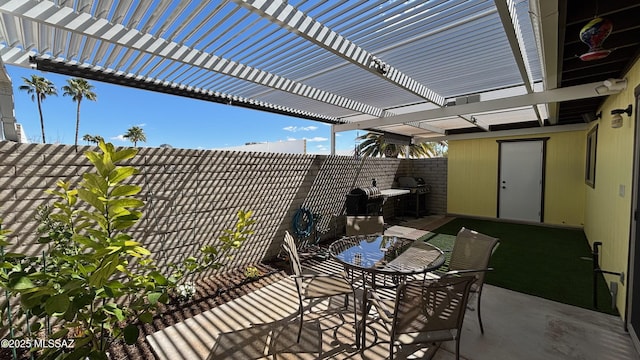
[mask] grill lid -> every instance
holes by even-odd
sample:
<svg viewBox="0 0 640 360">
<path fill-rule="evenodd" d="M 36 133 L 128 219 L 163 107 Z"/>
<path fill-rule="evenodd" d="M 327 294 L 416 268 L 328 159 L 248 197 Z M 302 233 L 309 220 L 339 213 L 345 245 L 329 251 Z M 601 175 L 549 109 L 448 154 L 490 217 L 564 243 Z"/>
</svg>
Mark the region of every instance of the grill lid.
<svg viewBox="0 0 640 360">
<path fill-rule="evenodd" d="M 355 195 L 364 195 L 368 198 L 375 198 L 382 197 L 382 193 L 380 191 L 377 187 L 372 186 L 370 187 L 362 187 L 351 190 L 350 194 Z"/>
<path fill-rule="evenodd" d="M 403 177 L 399 177 L 398 180 L 398 186 L 402 188 L 411 188 L 422 187 L 426 185 L 424 179 L 420 177 L 415 177 L 405 176 Z"/>
</svg>

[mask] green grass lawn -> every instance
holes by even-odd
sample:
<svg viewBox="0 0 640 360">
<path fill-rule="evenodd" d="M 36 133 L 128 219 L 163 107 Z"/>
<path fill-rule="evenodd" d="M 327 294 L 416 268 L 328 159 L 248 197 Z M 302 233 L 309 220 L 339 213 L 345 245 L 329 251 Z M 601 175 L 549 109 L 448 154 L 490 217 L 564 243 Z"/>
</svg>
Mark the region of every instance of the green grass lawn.
<svg viewBox="0 0 640 360">
<path fill-rule="evenodd" d="M 486 283 L 512 290 L 593 310 L 593 267 L 591 249 L 582 230 L 566 229 L 483 220 L 457 218 L 433 231 L 436 234 L 424 239 L 444 250 L 451 250 L 457 233 L 462 226 L 500 239 L 500 244 L 491 258 L 490 265 L 495 270 L 487 274 Z M 598 285 L 598 311 L 617 315 L 617 310 L 611 309 L 611 298 L 604 279 L 600 274 Z"/>
</svg>

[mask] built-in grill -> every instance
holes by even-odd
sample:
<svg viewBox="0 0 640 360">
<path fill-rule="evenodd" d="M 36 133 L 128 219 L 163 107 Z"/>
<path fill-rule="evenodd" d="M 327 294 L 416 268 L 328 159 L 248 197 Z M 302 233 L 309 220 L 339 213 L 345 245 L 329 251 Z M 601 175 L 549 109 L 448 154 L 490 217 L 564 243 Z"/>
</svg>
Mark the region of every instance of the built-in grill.
<svg viewBox="0 0 640 360">
<path fill-rule="evenodd" d="M 397 179 L 398 188 L 410 190 L 410 194 L 408 196 L 408 201 L 404 211 L 417 217 L 427 213 L 426 200 L 427 193 L 430 193 L 430 186 L 420 177 L 404 176 Z"/>
<path fill-rule="evenodd" d="M 398 187 L 403 189 L 407 189 L 414 193 L 425 193 L 429 192 L 428 187 L 424 179 L 420 177 L 415 177 L 405 176 L 398 178 Z"/>
<path fill-rule="evenodd" d="M 346 195 L 346 215 L 354 216 L 357 215 L 377 215 L 381 214 L 384 199 L 379 189 L 374 186 L 369 187 L 363 187 L 355 188 Z"/>
</svg>

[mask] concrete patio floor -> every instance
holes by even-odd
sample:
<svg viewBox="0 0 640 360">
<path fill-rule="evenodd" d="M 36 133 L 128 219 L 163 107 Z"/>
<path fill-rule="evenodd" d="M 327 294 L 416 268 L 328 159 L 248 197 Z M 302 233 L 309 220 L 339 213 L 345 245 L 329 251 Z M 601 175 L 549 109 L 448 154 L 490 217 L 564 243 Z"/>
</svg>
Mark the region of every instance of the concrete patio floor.
<svg viewBox="0 0 640 360">
<path fill-rule="evenodd" d="M 377 326 L 367 334 L 367 346 L 362 352 L 354 347 L 353 308 L 340 312 L 344 320 L 336 313 L 315 311 L 306 317 L 301 343 L 296 343 L 298 320 L 296 315 L 297 297 L 292 279 L 285 279 L 146 337 L 159 359 L 211 359 L 386 359 L 388 354 L 387 332 Z M 624 332 L 622 321 L 616 317 L 523 294 L 492 286 L 486 285 L 483 295 L 482 309 L 485 334 L 480 333 L 475 311 L 467 311 L 461 341 L 461 355 L 463 359 L 476 360 L 516 359 L 521 360 L 556 359 L 590 359 L 607 360 L 640 359 L 633 347 L 629 336 Z M 442 360 L 455 359 L 453 342 L 447 342 L 438 349 L 427 349 L 412 353 L 415 349 L 402 349 L 396 358 L 426 358 L 435 351 L 433 359 Z M 313 268 L 323 267 L 322 272 L 338 266 L 331 261 L 313 262 Z M 313 309 L 336 309 L 343 303 L 341 299 L 335 299 L 335 307 L 327 301 Z"/>
<path fill-rule="evenodd" d="M 344 302 L 339 298 L 319 304 L 311 314 L 306 314 L 301 341 L 296 343 L 299 320 L 297 316 L 297 294 L 292 279 L 285 279 L 146 337 L 159 360 L 194 359 L 211 360 L 224 359 L 334 359 L 375 360 L 388 358 L 388 335 L 382 326 L 376 325 L 367 333 L 367 346 L 361 351 L 354 347 L 353 306 L 345 311 L 339 308 Z M 461 338 L 461 358 L 468 360 L 550 360 L 558 359 L 603 360 L 640 360 L 619 317 L 604 314 L 485 284 L 482 299 L 482 310 L 485 335 L 480 333 L 475 311 L 467 311 Z M 452 219 L 439 215 L 405 221 L 388 229 L 385 233 L 417 239 Z M 405 348 L 397 351 L 397 359 L 423 359 L 433 355 L 434 360 L 455 360 L 455 343 L 447 342 L 436 348 L 427 349 Z M 342 269 L 335 261 L 311 261 L 305 264 L 309 272 L 336 272 Z M 340 312 L 318 311 L 335 308 Z"/>
</svg>

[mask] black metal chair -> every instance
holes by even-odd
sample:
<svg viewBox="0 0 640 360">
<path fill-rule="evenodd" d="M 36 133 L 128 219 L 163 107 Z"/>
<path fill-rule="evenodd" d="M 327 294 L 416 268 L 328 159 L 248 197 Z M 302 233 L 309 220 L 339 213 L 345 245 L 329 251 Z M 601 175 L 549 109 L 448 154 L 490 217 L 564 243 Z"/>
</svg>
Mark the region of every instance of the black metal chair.
<svg viewBox="0 0 640 360">
<path fill-rule="evenodd" d="M 394 359 L 394 349 L 395 345 L 412 344 L 435 344 L 447 341 L 456 341 L 456 359 L 459 359 L 460 337 L 471 286 L 476 279 L 472 276 L 453 276 L 430 280 L 414 280 L 401 284 L 397 289 L 395 299 L 383 300 L 375 290 L 368 290 L 368 300 L 364 315 L 368 314 L 372 306 L 376 308 L 379 318 L 388 330 L 390 337 L 390 360 Z M 362 334 L 362 348 L 366 348 L 366 337 L 367 319 L 365 315 L 365 325 Z"/>
<path fill-rule="evenodd" d="M 299 308 L 300 322 L 297 340 L 299 343 L 302 330 L 305 308 L 312 309 L 313 305 L 313 300 L 329 298 L 334 296 L 343 295 L 345 298 L 345 308 L 348 307 L 348 302 L 349 294 L 353 295 L 354 307 L 354 331 L 357 326 L 356 296 L 355 291 L 351 283 L 345 278 L 344 274 L 303 274 L 300 260 L 294 239 L 287 230 L 285 236 L 283 246 L 284 250 L 288 253 L 290 260 L 297 291 L 299 300 Z M 310 300 L 309 306 L 305 307 L 305 300 Z"/>
<path fill-rule="evenodd" d="M 475 277 L 475 281 L 472 286 L 471 292 L 475 294 L 477 298 L 476 310 L 481 333 L 485 333 L 481 317 L 481 296 L 485 278 L 486 272 L 494 269 L 488 267 L 491 256 L 495 251 L 499 244 L 499 239 L 463 227 L 457 234 L 447 270 L 444 274 L 445 276 L 454 274 L 463 275 L 471 275 Z"/>
</svg>

